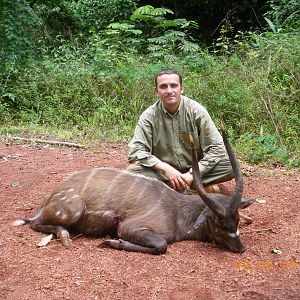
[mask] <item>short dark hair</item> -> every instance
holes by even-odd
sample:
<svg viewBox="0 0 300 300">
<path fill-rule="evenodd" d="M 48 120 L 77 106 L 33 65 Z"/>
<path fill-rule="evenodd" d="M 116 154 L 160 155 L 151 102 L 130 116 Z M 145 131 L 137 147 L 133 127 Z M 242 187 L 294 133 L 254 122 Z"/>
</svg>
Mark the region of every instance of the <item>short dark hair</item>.
<svg viewBox="0 0 300 300">
<path fill-rule="evenodd" d="M 156 74 L 155 79 L 155 85 L 157 88 L 157 78 L 162 75 L 166 74 L 169 75 L 174 74 L 178 75 L 180 83 L 181 86 L 182 84 L 182 76 L 174 69 L 170 68 L 166 68 L 161 70 Z"/>
</svg>

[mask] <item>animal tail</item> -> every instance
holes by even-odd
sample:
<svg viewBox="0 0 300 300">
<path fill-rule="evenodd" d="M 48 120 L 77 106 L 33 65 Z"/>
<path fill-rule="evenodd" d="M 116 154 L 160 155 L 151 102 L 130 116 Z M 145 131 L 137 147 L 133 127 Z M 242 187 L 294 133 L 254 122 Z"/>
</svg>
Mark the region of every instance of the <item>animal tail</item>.
<svg viewBox="0 0 300 300">
<path fill-rule="evenodd" d="M 21 219 L 14 221 L 12 225 L 15 226 L 19 226 L 27 224 L 31 222 L 34 218 L 23 218 L 25 219 Z"/>
<path fill-rule="evenodd" d="M 15 226 L 19 226 L 23 225 L 28 224 L 37 219 L 40 217 L 43 210 L 43 207 L 34 217 L 30 218 L 25 218 L 14 221 L 12 225 Z"/>
</svg>

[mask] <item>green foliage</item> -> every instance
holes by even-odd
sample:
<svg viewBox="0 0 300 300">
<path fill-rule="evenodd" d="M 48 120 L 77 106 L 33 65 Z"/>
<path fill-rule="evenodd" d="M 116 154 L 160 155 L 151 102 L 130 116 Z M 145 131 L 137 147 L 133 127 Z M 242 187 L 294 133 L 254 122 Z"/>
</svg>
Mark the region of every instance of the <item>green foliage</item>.
<svg viewBox="0 0 300 300">
<path fill-rule="evenodd" d="M 251 163 L 256 164 L 262 164 L 266 165 L 272 163 L 273 166 L 281 165 L 285 165 L 293 167 L 297 167 L 300 166 L 300 159 L 293 159 L 289 158 L 286 148 L 282 146 L 280 137 L 276 135 L 267 134 L 267 135 L 262 134 L 256 138 L 251 134 L 245 134 L 240 138 L 240 143 L 243 143 L 243 147 L 248 149 L 247 153 L 245 156 L 247 160 Z"/>
<path fill-rule="evenodd" d="M 205 105 L 216 120 L 223 118 L 236 139 L 240 139 L 245 133 L 251 133 L 251 137 L 261 136 L 260 128 L 264 128 L 264 135 L 279 136 L 281 141 L 281 146 L 286 150 L 281 153 L 295 152 L 295 156 L 299 155 L 299 130 L 300 122 L 299 81 L 300 58 L 298 54 L 300 50 L 299 34 L 279 34 L 275 35 L 265 34 L 257 35 L 252 32 L 252 36 L 247 36 L 247 40 L 253 41 L 250 45 L 245 42 L 241 42 L 233 53 L 213 57 L 206 52 L 190 61 L 186 57 L 184 61 L 188 66 L 193 66 L 194 73 L 188 73 L 188 80 L 185 84 L 187 91 L 192 90 L 194 98 L 198 99 Z M 241 143 L 242 152 L 252 150 Z M 268 159 L 265 149 L 258 154 Z M 281 161 L 285 162 L 284 156 Z"/>
<path fill-rule="evenodd" d="M 136 5 L 136 0 L 81 0 L 77 1 L 73 1 L 67 5 L 76 22 L 79 24 L 80 28 L 87 32 L 91 30 L 101 30 L 105 28 L 109 23 L 114 22 L 119 22 L 128 18 L 132 13 Z"/>
<path fill-rule="evenodd" d="M 149 4 L 136 9 L 131 16 L 130 20 L 122 22 L 115 22 L 108 25 L 107 29 L 95 34 L 93 39 L 98 40 L 98 45 L 104 46 L 104 45 L 115 50 L 142 52 L 149 52 L 155 57 L 165 56 L 166 54 L 182 52 L 183 53 L 190 53 L 198 51 L 200 48 L 196 43 L 192 41 L 188 34 L 189 28 L 197 28 L 197 24 L 195 22 L 184 19 L 175 19 L 169 20 L 165 18 L 165 15 L 174 13 L 170 9 L 162 8 L 155 8 Z"/>
<path fill-rule="evenodd" d="M 39 24 L 39 20 L 35 13 L 28 4 L 24 1 L 2 0 L 0 3 L 0 67 L 1 65 L 0 73 L 0 77 L 11 76 L 18 72 L 18 67 L 28 61 L 33 55 L 34 48 L 36 44 L 34 28 Z"/>
<path fill-rule="evenodd" d="M 3 92 L 0 102 L 0 108 L 4 113 L 0 115 L 0 123 L 12 124 L 16 123 L 20 125 L 29 124 L 37 126 L 41 125 L 79 131 L 86 135 L 92 135 L 102 137 L 126 137 L 131 133 L 138 116 L 153 100 L 152 73 L 150 78 L 145 79 L 145 70 L 146 64 L 136 64 L 137 60 L 132 57 L 118 55 L 109 57 L 106 61 L 95 61 L 89 66 L 77 59 L 83 53 L 75 53 L 72 60 L 65 60 L 63 55 L 59 60 L 57 51 L 55 59 L 45 60 L 29 69 L 24 70 L 21 81 L 7 86 L 5 95 Z M 144 93 L 150 95 L 147 103 L 144 97 Z M 143 84 L 143 90 L 139 89 L 139 84 Z M 60 53 L 65 55 L 65 49 Z"/>
<path fill-rule="evenodd" d="M 300 2 L 297 0 L 269 0 L 270 9 L 265 15 L 265 19 L 271 29 L 273 33 L 277 33 L 283 30 L 287 31 L 291 31 L 292 29 L 299 30 L 300 22 Z"/>
<path fill-rule="evenodd" d="M 144 19 L 148 18 L 152 20 L 153 18 L 154 17 L 163 16 L 167 14 L 174 14 L 172 10 L 165 8 L 154 8 L 154 7 L 150 5 L 145 5 L 147 6 L 142 6 L 136 9 L 132 15 L 131 18 L 134 19 Z"/>
<path fill-rule="evenodd" d="M 0 77 L 0 122 L 2 128 L 26 128 L 31 131 L 40 126 L 47 132 L 63 130 L 92 139 L 106 138 L 123 140 L 131 137 L 137 120 L 143 110 L 156 100 L 153 90 L 153 77 L 161 68 L 170 67 L 178 69 L 183 75 L 186 94 L 194 98 L 206 107 L 217 124 L 223 119 L 239 151 L 250 163 L 262 163 L 268 161 L 272 163 L 299 166 L 299 144 L 300 106 L 299 99 L 300 39 L 299 32 L 295 28 L 288 32 L 292 25 L 287 20 L 294 20 L 297 10 L 289 11 L 276 24 L 271 13 L 266 15 L 274 28 L 266 32 L 244 31 L 235 31 L 230 22 L 222 24 L 219 38 L 210 49 L 204 49 L 200 42 L 191 38 L 191 33 L 198 25 L 183 18 L 177 18 L 169 8 L 157 8 L 147 5 L 134 10 L 136 2 L 132 0 L 78 1 L 34 1 L 34 11 L 21 0 L 14 6 L 12 1 L 4 0 L 5 6 L 1 6 L 1 16 L 7 16 L 0 21 L 0 30 L 1 45 L 7 41 L 10 48 L 1 47 L 1 59 L 7 66 L 5 76 Z M 17 8 L 20 12 L 14 25 L 12 16 Z M 128 7 L 123 11 L 119 10 L 122 5 Z M 35 44 L 35 37 L 39 37 L 39 43 Z M 31 59 L 30 64 L 22 63 Z M 284 8 L 291 4 L 285 2 Z"/>
</svg>

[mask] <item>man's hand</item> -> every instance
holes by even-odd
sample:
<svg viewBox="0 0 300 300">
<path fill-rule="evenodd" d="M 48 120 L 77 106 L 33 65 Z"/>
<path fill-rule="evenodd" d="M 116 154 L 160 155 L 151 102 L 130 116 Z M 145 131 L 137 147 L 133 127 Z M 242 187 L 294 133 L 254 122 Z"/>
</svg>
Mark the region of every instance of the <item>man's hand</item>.
<svg viewBox="0 0 300 300">
<path fill-rule="evenodd" d="M 186 180 L 184 181 L 188 183 L 186 184 L 190 186 L 192 184 L 193 180 L 194 179 L 192 174 L 189 172 L 182 174 L 182 177 Z"/>
<path fill-rule="evenodd" d="M 166 163 L 162 162 L 159 162 L 153 167 L 157 170 L 163 171 L 164 174 L 168 179 L 170 183 L 172 188 L 175 190 L 180 191 L 192 182 L 193 178 L 192 174 L 188 173 L 183 174 L 170 165 Z"/>
</svg>

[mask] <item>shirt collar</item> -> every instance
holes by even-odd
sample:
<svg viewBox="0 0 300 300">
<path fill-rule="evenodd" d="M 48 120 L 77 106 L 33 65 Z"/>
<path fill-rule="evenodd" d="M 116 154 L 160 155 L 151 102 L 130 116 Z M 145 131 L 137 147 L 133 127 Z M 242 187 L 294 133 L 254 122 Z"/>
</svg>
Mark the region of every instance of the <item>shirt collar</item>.
<svg viewBox="0 0 300 300">
<path fill-rule="evenodd" d="M 180 115 L 180 111 L 182 110 L 183 102 L 183 97 L 181 94 L 180 102 L 179 106 L 177 110 L 173 115 L 168 112 L 165 108 L 161 100 L 160 99 L 161 105 L 161 107 L 164 113 L 172 117 L 173 116 L 177 114 Z"/>
</svg>

